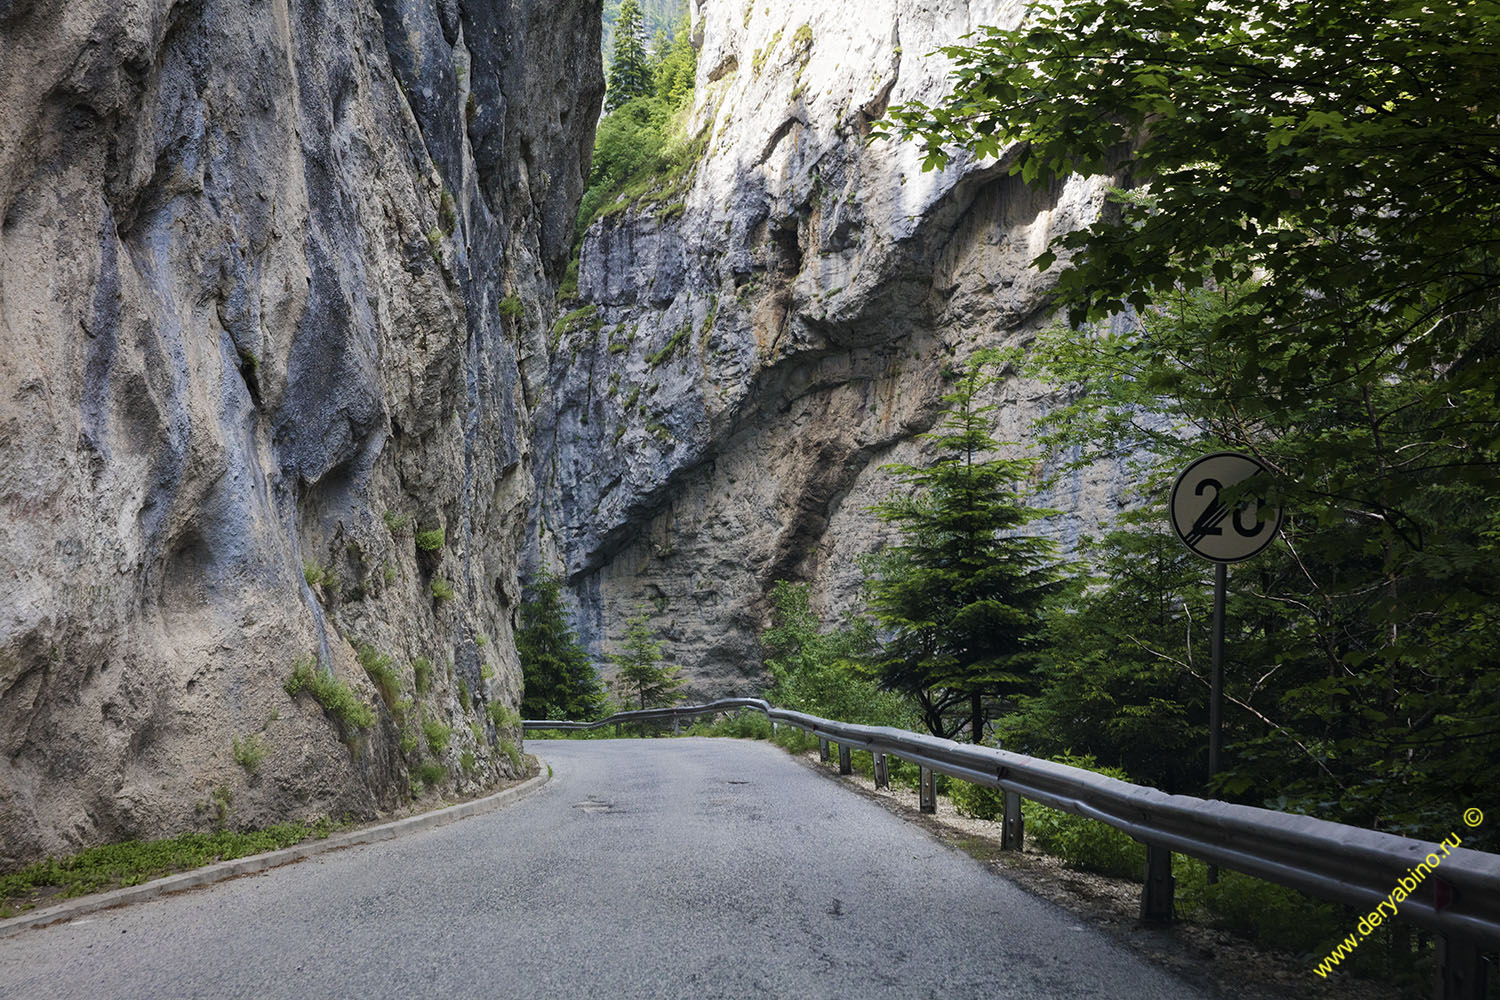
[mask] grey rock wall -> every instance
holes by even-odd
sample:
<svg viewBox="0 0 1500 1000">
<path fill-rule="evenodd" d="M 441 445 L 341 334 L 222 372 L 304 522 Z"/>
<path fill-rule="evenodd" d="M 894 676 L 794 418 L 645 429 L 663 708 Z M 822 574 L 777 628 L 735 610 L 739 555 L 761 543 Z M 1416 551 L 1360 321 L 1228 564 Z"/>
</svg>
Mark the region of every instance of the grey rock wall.
<svg viewBox="0 0 1500 1000">
<path fill-rule="evenodd" d="M 412 796 L 414 722 L 436 720 L 452 727 L 443 785 L 474 789 L 515 770 L 487 705 L 516 706 L 521 686 L 511 635 L 519 548 L 532 498 L 524 358 L 549 326 L 602 92 L 596 0 L 150 0 L 56 4 L 0 2 L 0 867 L 103 840 L 329 813 L 363 816 L 402 807 Z M 281 686 L 302 657 L 313 657 L 378 711 L 367 733 L 343 733 L 306 694 L 292 700 Z M 405 734 L 354 660 L 357 641 L 390 655 L 403 680 Z M 232 745 L 253 739 L 269 751 L 256 770 L 237 764 Z M 409 663 L 423 657 L 436 665 L 432 691 L 417 696 Z M 434 554 L 417 550 L 413 529 L 444 528 L 446 544 Z M 452 581 L 452 599 L 434 598 L 433 580 Z"/>
<path fill-rule="evenodd" d="M 957 160 L 943 172 L 923 173 L 916 146 L 867 142 L 871 124 L 892 102 L 935 99 L 946 87 L 947 62 L 932 52 L 985 24 L 1014 24 L 1025 6 L 1016 0 L 870 0 L 856 6 L 830 0 L 746 4 L 745 0 L 700 0 L 692 6 L 699 51 L 698 95 L 688 133 L 707 137 L 707 152 L 679 206 L 654 204 L 610 214 L 587 231 L 580 260 L 580 305 L 597 310 L 561 335 L 551 361 L 551 394 L 537 422 L 538 562 L 563 570 L 573 586 L 582 632 L 602 661 L 635 609 L 647 607 L 699 697 L 753 693 L 763 681 L 758 636 L 765 623 L 765 594 L 776 579 L 809 581 L 819 610 L 832 617 L 858 604 L 859 556 L 882 545 L 885 534 L 868 509 L 897 485 L 881 465 L 920 458 L 919 435 L 936 417 L 947 367 L 980 346 L 1024 344 L 1047 321 L 1048 278 L 1028 266 L 1053 235 L 1091 219 L 1102 203 L 1102 187 L 1083 183 L 1036 193 L 1008 175 L 1008 162 Z M 1117 508 L 1121 470 L 1103 467 L 1059 485 L 1040 501 L 1070 513 L 1046 526 L 1066 544 Z M 1056 401 L 1051 388 L 1012 379 L 999 390 L 1001 440 L 1024 442 L 1032 419 Z"/>
</svg>

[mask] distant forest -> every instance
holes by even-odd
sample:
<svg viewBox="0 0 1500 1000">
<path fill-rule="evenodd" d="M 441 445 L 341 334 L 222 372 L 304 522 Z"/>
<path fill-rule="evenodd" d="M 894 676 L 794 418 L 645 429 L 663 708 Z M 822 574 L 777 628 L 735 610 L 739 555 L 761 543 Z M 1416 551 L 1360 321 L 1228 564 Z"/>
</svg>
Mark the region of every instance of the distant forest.
<svg viewBox="0 0 1500 1000">
<path fill-rule="evenodd" d="M 670 35 L 674 24 L 686 14 L 688 9 L 687 0 L 638 0 L 643 14 L 644 40 L 648 48 L 654 50 L 656 37 L 660 34 Z M 606 0 L 603 7 L 603 37 L 600 55 L 607 63 L 613 50 L 615 29 L 621 0 Z"/>
</svg>

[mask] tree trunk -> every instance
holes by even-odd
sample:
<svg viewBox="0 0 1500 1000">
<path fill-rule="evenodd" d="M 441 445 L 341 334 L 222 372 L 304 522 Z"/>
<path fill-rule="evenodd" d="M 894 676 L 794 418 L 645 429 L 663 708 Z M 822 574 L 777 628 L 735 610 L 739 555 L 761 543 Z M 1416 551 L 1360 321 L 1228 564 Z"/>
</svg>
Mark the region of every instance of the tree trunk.
<svg viewBox="0 0 1500 1000">
<path fill-rule="evenodd" d="M 970 700 L 971 722 L 971 735 L 972 741 L 975 745 L 982 743 L 984 722 L 982 711 L 982 696 L 980 692 L 976 691 L 971 694 Z"/>
</svg>

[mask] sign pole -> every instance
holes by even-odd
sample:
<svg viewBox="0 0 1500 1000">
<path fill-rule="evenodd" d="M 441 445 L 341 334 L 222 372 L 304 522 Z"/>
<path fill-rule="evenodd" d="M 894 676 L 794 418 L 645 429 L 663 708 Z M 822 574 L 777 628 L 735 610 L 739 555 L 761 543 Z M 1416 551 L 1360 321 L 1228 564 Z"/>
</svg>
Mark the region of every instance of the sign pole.
<svg viewBox="0 0 1500 1000">
<path fill-rule="evenodd" d="M 1224 491 L 1244 484 L 1268 471 L 1256 458 L 1232 452 L 1219 452 L 1196 459 L 1178 476 L 1171 493 L 1169 508 L 1173 528 L 1189 550 L 1215 564 L 1212 634 L 1212 670 L 1209 712 L 1208 777 L 1210 784 L 1219 771 L 1222 745 L 1222 722 L 1227 564 L 1252 557 L 1273 541 L 1282 522 L 1282 511 L 1255 499 L 1252 516 L 1250 503 L 1238 499 L 1233 510 L 1220 496 Z M 1208 881 L 1213 884 L 1218 878 L 1218 867 L 1208 866 Z"/>
<path fill-rule="evenodd" d="M 1227 563 L 1215 562 L 1214 603 L 1212 630 L 1212 669 L 1209 714 L 1209 781 L 1218 773 L 1220 752 L 1222 741 L 1222 705 L 1223 683 L 1224 625 L 1227 582 Z M 1218 865 L 1209 865 L 1207 871 L 1207 884 L 1216 884 L 1218 880 Z"/>
</svg>

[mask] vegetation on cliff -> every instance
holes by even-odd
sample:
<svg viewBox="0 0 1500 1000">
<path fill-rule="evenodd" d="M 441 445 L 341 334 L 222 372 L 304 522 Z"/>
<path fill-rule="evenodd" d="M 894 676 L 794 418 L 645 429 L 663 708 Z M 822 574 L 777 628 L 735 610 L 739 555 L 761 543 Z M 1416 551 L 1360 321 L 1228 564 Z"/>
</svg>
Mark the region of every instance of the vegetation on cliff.
<svg viewBox="0 0 1500 1000">
<path fill-rule="evenodd" d="M 520 625 L 516 632 L 516 646 L 524 677 L 524 696 L 521 706 L 522 717 L 529 719 L 591 720 L 598 717 L 604 705 L 605 697 L 592 663 L 577 634 L 566 620 L 561 598 L 562 582 L 552 574 L 543 574 L 528 585 L 520 610 Z"/>
<path fill-rule="evenodd" d="M 652 49 L 617 37 L 606 107 L 612 109 L 599 123 L 587 189 L 579 206 L 576 240 L 580 240 L 594 219 L 642 202 L 668 204 L 680 198 L 705 147 L 707 138 L 687 135 L 696 75 L 696 51 L 691 44 L 689 23 L 685 14 L 668 34 L 659 35 Z"/>
</svg>

